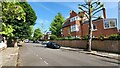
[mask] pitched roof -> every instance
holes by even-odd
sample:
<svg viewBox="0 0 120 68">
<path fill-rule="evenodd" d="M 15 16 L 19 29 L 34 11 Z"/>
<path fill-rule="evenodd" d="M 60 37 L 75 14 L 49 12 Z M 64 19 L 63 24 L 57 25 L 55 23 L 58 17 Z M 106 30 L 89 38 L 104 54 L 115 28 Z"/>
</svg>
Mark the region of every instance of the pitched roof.
<svg viewBox="0 0 120 68">
<path fill-rule="evenodd" d="M 64 23 L 62 27 L 62 28 L 66 27 L 70 25 L 70 18 L 67 18 Z"/>
</svg>

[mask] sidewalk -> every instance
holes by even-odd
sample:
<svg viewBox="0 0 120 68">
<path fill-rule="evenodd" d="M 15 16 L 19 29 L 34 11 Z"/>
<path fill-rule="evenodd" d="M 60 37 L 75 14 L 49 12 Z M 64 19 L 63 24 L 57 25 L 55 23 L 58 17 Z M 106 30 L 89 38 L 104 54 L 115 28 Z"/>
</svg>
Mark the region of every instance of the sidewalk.
<svg viewBox="0 0 120 68">
<path fill-rule="evenodd" d="M 5 49 L 1 51 L 0 52 L 0 68 L 3 66 L 16 66 L 17 62 L 18 52 L 19 48 L 17 47 L 10 47 Z"/>
<path fill-rule="evenodd" d="M 66 50 L 72 51 L 76 51 L 80 53 L 82 53 L 94 55 L 107 58 L 118 60 L 120 61 L 120 54 L 110 53 L 106 52 L 94 51 L 90 52 L 84 51 L 84 49 L 73 48 L 67 47 L 61 47 L 61 49 Z"/>
</svg>

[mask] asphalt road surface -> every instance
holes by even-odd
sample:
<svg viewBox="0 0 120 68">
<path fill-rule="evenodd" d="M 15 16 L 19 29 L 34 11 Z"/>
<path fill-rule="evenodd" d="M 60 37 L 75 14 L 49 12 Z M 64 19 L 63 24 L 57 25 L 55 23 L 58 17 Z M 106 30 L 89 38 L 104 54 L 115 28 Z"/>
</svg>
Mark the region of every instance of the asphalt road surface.
<svg viewBox="0 0 120 68">
<path fill-rule="evenodd" d="M 118 66 L 118 61 L 116 60 L 105 58 L 97 56 L 91 55 L 80 53 L 74 51 L 70 51 L 61 49 L 56 49 L 46 48 L 45 45 L 43 45 L 39 43 L 38 44 L 34 43 L 23 43 L 22 45 L 24 46 L 20 47 L 19 56 L 19 66 Z"/>
</svg>

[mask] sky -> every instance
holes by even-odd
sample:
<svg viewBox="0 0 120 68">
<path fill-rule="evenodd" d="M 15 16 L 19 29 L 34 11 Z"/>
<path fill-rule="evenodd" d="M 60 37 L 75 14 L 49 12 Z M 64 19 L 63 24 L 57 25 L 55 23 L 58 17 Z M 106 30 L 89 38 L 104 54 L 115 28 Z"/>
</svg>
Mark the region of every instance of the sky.
<svg viewBox="0 0 120 68">
<path fill-rule="evenodd" d="M 83 2 L 41 2 L 37 1 L 39 2 L 35 1 L 32 1 L 28 2 L 32 7 L 35 12 L 37 16 L 36 25 L 35 23 L 34 29 L 39 28 L 43 31 L 47 30 L 48 32 L 49 30 L 50 25 L 53 20 L 55 16 L 59 12 L 63 15 L 65 19 L 69 17 L 70 10 L 73 10 L 77 12 L 79 11 L 78 6 L 78 4 L 80 4 Z M 114 1 L 116 2 L 103 2 L 105 5 L 107 18 L 118 18 L 118 2 Z M 45 25 L 44 26 L 44 28 L 41 28 L 42 25 L 41 24 Z M 97 14 L 101 16 L 101 13 Z M 117 26 L 120 27 L 120 24 Z"/>
</svg>

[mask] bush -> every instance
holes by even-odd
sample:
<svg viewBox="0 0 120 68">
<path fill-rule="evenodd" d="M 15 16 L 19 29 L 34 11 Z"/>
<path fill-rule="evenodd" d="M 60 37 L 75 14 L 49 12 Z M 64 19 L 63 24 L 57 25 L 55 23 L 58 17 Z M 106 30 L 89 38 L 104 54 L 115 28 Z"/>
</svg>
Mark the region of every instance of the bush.
<svg viewBox="0 0 120 68">
<path fill-rule="evenodd" d="M 88 40 L 88 35 L 85 36 L 84 35 L 82 39 L 84 40 Z"/>
<path fill-rule="evenodd" d="M 67 38 L 72 38 L 72 36 L 67 36 Z"/>
<path fill-rule="evenodd" d="M 112 40 L 120 40 L 120 35 L 118 34 L 113 34 L 109 36 L 109 39 Z"/>
<path fill-rule="evenodd" d="M 64 40 L 66 38 L 58 38 L 55 40 Z"/>
<path fill-rule="evenodd" d="M 80 38 L 74 38 L 74 40 L 80 40 Z"/>
<path fill-rule="evenodd" d="M 100 40 L 104 40 L 104 36 L 102 35 L 101 35 L 97 38 Z"/>
<path fill-rule="evenodd" d="M 67 38 L 58 38 L 55 40 L 80 40 L 80 38 L 75 38 L 69 37 L 71 38 L 65 37 Z"/>
<path fill-rule="evenodd" d="M 50 38 L 50 40 L 56 40 L 57 38 L 57 36 L 55 35 L 51 35 Z"/>
</svg>

